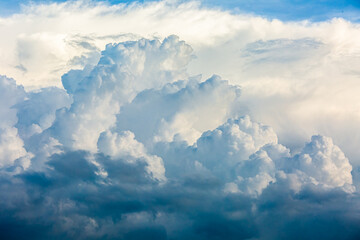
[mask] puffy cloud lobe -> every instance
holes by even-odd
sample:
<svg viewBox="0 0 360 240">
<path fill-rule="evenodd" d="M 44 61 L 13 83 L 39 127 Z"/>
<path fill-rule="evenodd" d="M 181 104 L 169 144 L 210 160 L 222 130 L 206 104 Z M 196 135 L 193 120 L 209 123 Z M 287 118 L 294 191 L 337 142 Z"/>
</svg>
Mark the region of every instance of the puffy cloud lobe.
<svg viewBox="0 0 360 240">
<path fill-rule="evenodd" d="M 165 171 L 163 164 L 162 159 L 156 156 L 152 156 L 147 154 L 145 147 L 140 143 L 135 140 L 135 136 L 132 132 L 128 131 L 123 132 L 119 134 L 107 131 L 102 133 L 99 138 L 98 143 L 98 147 L 99 151 L 105 154 L 110 156 L 114 159 L 123 158 L 126 162 L 132 163 L 140 160 L 144 161 L 147 165 L 146 169 L 149 174 L 155 179 L 162 181 L 166 180 L 164 175 Z"/>
<path fill-rule="evenodd" d="M 234 185 L 234 183 L 230 183 L 226 185 L 225 191 L 234 192 L 239 192 L 239 191 L 255 196 L 261 195 L 262 191 L 272 182 L 275 183 L 276 181 L 275 175 L 276 171 L 276 167 L 273 161 L 264 150 L 261 150 L 250 156 L 249 160 L 241 162 L 237 167 L 236 171 L 237 177 L 236 181 L 237 185 Z"/>
<path fill-rule="evenodd" d="M 0 104 L 0 115 L 1 119 L 0 126 L 2 128 L 6 128 L 7 126 L 11 126 L 15 124 L 17 120 L 16 115 L 16 110 L 11 107 L 22 101 L 26 96 L 25 89 L 24 91 L 23 87 L 17 85 L 14 79 L 8 78 L 5 76 L 0 76 L 0 95 L 1 99 Z"/>
<path fill-rule="evenodd" d="M 102 52 L 102 56 L 98 64 L 91 70 L 85 68 L 84 73 L 70 73 L 63 77 L 64 86 L 73 99 L 73 102 L 69 110 L 64 109 L 58 112 L 57 118 L 52 130 L 61 143 L 68 147 L 76 149 L 85 149 L 96 152 L 96 146 L 97 140 L 101 132 L 105 131 L 114 125 L 116 121 L 116 116 L 120 111 L 121 106 L 129 102 L 141 91 L 151 87 L 158 88 L 168 82 L 176 81 L 181 77 L 186 77 L 185 68 L 191 57 L 192 50 L 190 46 L 181 41 L 175 36 L 170 36 L 163 41 L 142 39 L 138 41 L 126 42 L 107 46 L 106 50 Z"/>
<path fill-rule="evenodd" d="M 16 84 L 15 80 L 8 78 L 4 76 L 0 76 L 0 168 L 9 167 L 15 165 L 21 168 L 25 168 L 29 167 L 30 163 L 31 153 L 28 153 L 24 148 L 24 144 L 23 140 L 19 137 L 17 128 L 14 127 L 17 121 L 16 113 L 16 109 L 11 107 L 25 99 L 26 95 L 24 89 Z"/>
<path fill-rule="evenodd" d="M 279 144 L 267 144 L 254 154 L 250 156 L 249 160 L 240 162 L 237 167 L 237 179 L 233 182 L 227 184 L 225 191 L 232 192 L 237 192 L 242 191 L 258 197 L 262 192 L 270 183 L 274 183 L 278 181 L 282 182 L 287 181 L 288 188 L 297 192 L 305 188 L 309 185 L 322 185 L 329 188 L 340 188 L 344 191 L 355 192 L 352 176 L 352 167 L 342 151 L 334 144 L 330 138 L 318 135 L 312 137 L 311 142 L 307 143 L 300 153 L 291 157 L 288 150 Z"/>
<path fill-rule="evenodd" d="M 30 164 L 30 158 L 33 156 L 24 149 L 24 144 L 22 140 L 18 135 L 17 129 L 13 127 L 10 127 L 6 129 L 0 129 L 0 168 L 9 167 L 15 165 L 15 164 L 23 168 L 28 168 Z"/>
<path fill-rule="evenodd" d="M 358 238 L 357 224 L 359 220 L 359 195 L 352 183 L 352 167 L 342 151 L 328 137 L 316 136 L 297 154 L 292 154 L 288 148 L 278 143 L 278 137 L 272 128 L 254 121 L 248 116 L 244 116 L 239 104 L 241 100 L 239 88 L 215 76 L 203 81 L 198 77 L 188 77 L 186 71 L 187 63 L 191 58 L 191 48 L 173 35 L 161 42 L 144 40 L 108 45 L 97 65 L 72 71 L 63 76 L 64 90 L 53 88 L 42 89 L 36 92 L 26 92 L 12 80 L 2 76 L 0 88 L 9 99 L 9 103 L 0 102 L 4 116 L 0 133 L 0 157 L 1 161 L 0 184 L 0 236 L 4 238 L 23 239 L 26 232 L 39 239 L 59 238 L 74 239 L 264 239 L 295 238 L 301 231 L 308 238 Z"/>
<path fill-rule="evenodd" d="M 18 120 L 16 126 L 19 130 L 19 134 L 23 139 L 27 139 L 34 135 L 42 132 L 52 126 L 55 120 L 56 116 L 56 110 L 63 108 L 69 108 L 72 101 L 69 95 L 63 90 L 58 88 L 51 87 L 49 88 L 44 88 L 38 92 L 31 92 L 27 94 L 27 98 L 25 101 L 18 103 L 15 107 L 17 110 L 17 114 Z"/>
<path fill-rule="evenodd" d="M 313 136 L 311 142 L 307 144 L 300 154 L 295 157 L 301 171 L 305 172 L 305 173 L 314 178 L 317 183 L 324 184 L 329 186 L 338 187 L 343 186 L 346 184 L 352 184 L 352 167 L 348 160 L 338 146 L 334 145 L 332 139 L 327 137 L 319 136 Z"/>
<path fill-rule="evenodd" d="M 157 142 L 152 150 L 164 159 L 166 168 L 170 178 L 173 174 L 178 177 L 183 172 L 182 177 L 188 173 L 204 174 L 218 177 L 220 181 L 232 180 L 235 176 L 235 167 L 240 163 L 248 160 L 249 156 L 256 152 L 264 146 L 268 144 L 277 144 L 277 137 L 275 133 L 270 127 L 251 121 L 249 116 L 228 119 L 227 122 L 219 126 L 215 129 L 204 132 L 192 145 L 180 139 L 176 139 L 172 142 Z M 178 169 L 182 169 L 179 174 Z"/>
<path fill-rule="evenodd" d="M 173 35 L 166 38 L 162 41 L 156 40 L 141 39 L 137 41 L 129 41 L 116 44 L 107 44 L 97 65 L 91 70 L 86 68 L 74 77 L 66 73 L 62 78 L 63 86 L 70 92 L 75 92 L 78 84 L 80 89 L 84 89 L 90 88 L 94 90 L 103 86 L 111 86 L 111 79 L 121 86 L 126 87 L 130 94 L 135 94 L 142 90 L 149 88 L 157 88 L 161 87 L 166 83 L 186 77 L 186 68 L 190 61 L 193 57 L 192 52 L 192 48 L 183 41 L 180 41 L 177 36 Z M 92 79 L 84 79 L 90 74 L 90 70 Z M 100 84 L 96 78 L 101 78 L 102 82 Z M 70 84 L 72 89 L 67 88 Z M 70 73 L 74 71 L 79 72 L 73 69 Z M 100 88 L 97 93 L 100 93 Z"/>
<path fill-rule="evenodd" d="M 187 141 L 190 144 L 194 143 L 201 134 L 205 131 L 216 127 L 234 114 L 235 103 L 239 101 L 240 93 L 240 88 L 231 85 L 217 76 L 214 76 L 201 83 L 199 77 L 192 78 L 187 81 L 180 81 L 166 85 L 161 89 L 157 90 L 153 89 L 144 91 L 138 94 L 130 104 L 124 105 L 117 117 L 116 129 L 121 130 L 129 130 L 133 131 L 138 139 L 147 144 L 162 141 L 172 141 L 175 139 Z"/>
<path fill-rule="evenodd" d="M 164 159 L 168 177 L 187 177 L 192 174 L 200 178 L 216 177 L 221 182 L 225 183 L 224 192 L 236 193 L 240 192 L 255 197 L 259 196 L 271 183 L 282 182 L 286 181 L 289 190 L 298 192 L 310 185 L 322 185 L 329 188 L 340 188 L 345 191 L 354 192 L 354 187 L 352 183 L 352 167 L 342 151 L 337 146 L 333 144 L 331 139 L 323 136 L 314 136 L 311 142 L 307 144 L 299 154 L 291 156 L 289 149 L 277 143 L 277 136 L 271 128 L 252 121 L 247 117 L 232 119 L 214 130 L 205 132 L 192 147 L 183 142 L 161 143 L 155 147 L 155 153 Z M 180 168 L 182 173 L 176 173 Z"/>
<path fill-rule="evenodd" d="M 227 168 L 235 165 L 240 161 L 246 160 L 250 155 L 258 150 L 264 145 L 272 143 L 277 143 L 277 137 L 274 131 L 270 127 L 251 121 L 249 116 L 237 119 L 231 119 L 216 129 L 212 131 L 205 132 L 197 142 L 197 154 L 200 155 L 204 162 L 203 163 L 210 168 L 221 168 L 224 166 L 226 170 Z"/>
</svg>

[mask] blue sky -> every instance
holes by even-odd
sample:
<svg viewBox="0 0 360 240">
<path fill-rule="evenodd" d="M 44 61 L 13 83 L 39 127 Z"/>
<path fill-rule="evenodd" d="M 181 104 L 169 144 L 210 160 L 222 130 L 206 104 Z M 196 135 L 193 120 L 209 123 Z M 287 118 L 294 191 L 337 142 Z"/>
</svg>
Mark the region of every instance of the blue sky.
<svg viewBox="0 0 360 240">
<path fill-rule="evenodd" d="M 250 12 L 271 18 L 277 18 L 283 20 L 298 20 L 309 19 L 315 21 L 320 21 L 335 17 L 341 17 L 350 20 L 357 20 L 360 6 L 360 1 L 334 0 L 321 0 L 317 1 L 307 0 L 256 0 L 243 0 L 239 1 L 233 0 L 226 0 L 219 4 L 219 1 L 213 0 L 205 0 L 204 2 L 211 5 L 219 5 L 226 8 L 235 10 L 242 12 Z"/>
<path fill-rule="evenodd" d="M 314 1 L 306 0 L 302 1 L 298 0 L 228 0 L 221 1 L 215 0 L 203 0 L 203 4 L 206 6 L 217 7 L 238 12 L 252 13 L 270 18 L 275 18 L 283 20 L 301 20 L 308 19 L 314 21 L 321 21 L 336 17 L 341 17 L 353 21 L 358 21 L 359 19 L 360 1 L 348 0 L 324 0 Z M 11 1 L 5 0 L 0 0 L 0 15 L 9 15 L 18 12 L 21 4 L 25 4 L 29 2 L 28 0 L 15 0 Z M 131 2 L 135 0 L 108 0 L 111 4 Z M 48 2 L 50 1 L 38 0 L 34 0 L 31 2 Z M 63 0 L 55 0 L 52 2 L 63 2 Z M 153 1 L 151 0 L 140 0 L 139 2 Z"/>
</svg>

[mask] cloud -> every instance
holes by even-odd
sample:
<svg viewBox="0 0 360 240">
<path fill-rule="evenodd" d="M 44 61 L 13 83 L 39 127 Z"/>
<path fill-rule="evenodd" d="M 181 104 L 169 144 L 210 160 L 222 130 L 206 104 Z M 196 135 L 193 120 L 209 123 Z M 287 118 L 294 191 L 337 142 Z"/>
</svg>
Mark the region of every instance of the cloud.
<svg viewBox="0 0 360 240">
<path fill-rule="evenodd" d="M 64 146 L 79 149 L 85 149 L 93 151 L 97 151 L 97 141 L 100 134 L 116 124 L 116 115 L 120 112 L 120 108 L 125 104 L 130 102 L 140 91 L 150 88 L 156 89 L 160 87 L 165 83 L 175 81 L 186 76 L 186 67 L 189 61 L 192 57 L 192 50 L 190 46 L 181 41 L 175 36 L 170 36 L 163 41 L 153 40 L 152 41 L 144 39 L 137 41 L 132 41 L 116 44 L 109 44 L 103 52 L 98 64 L 91 69 L 84 69 L 83 72 L 75 71 L 71 71 L 67 74 L 63 76 L 62 80 L 66 89 L 72 98 L 73 102 L 68 110 L 64 109 L 58 112 L 54 125 L 51 129 L 53 133 Z"/>
<path fill-rule="evenodd" d="M 357 25 L 341 20 L 319 23 L 289 23 L 207 9 L 192 2 L 177 3 L 167 2 L 111 6 L 90 2 L 68 2 L 63 4 L 31 5 L 22 13 L 1 21 L 1 28 L 19 27 L 19 21 L 32 15 L 30 26 L 51 18 L 51 22 L 39 24 L 38 33 L 24 34 L 17 39 L 19 63 L 10 57 L 5 71 L 11 75 L 13 66 L 24 74 L 18 82 L 5 76 L 0 77 L 0 224 L 2 238 L 24 239 L 24 234 L 41 239 L 291 239 L 299 237 L 333 239 L 355 239 L 359 237 L 359 200 L 357 168 L 337 141 L 319 134 L 309 137 L 317 128 L 316 122 L 332 125 L 342 121 L 346 112 L 355 108 L 356 102 L 339 114 L 339 102 L 353 102 L 357 87 L 349 88 L 357 76 L 352 71 L 344 84 L 348 98 L 340 100 L 330 100 L 343 94 L 335 93 L 344 70 L 353 70 L 353 65 L 346 66 L 357 53 L 357 41 L 339 34 L 340 28 L 350 35 L 357 32 Z M 158 28 L 160 36 L 167 34 L 175 23 L 182 23 L 177 36 L 140 38 Z M 61 79 L 62 86 L 40 88 L 45 78 L 47 87 L 53 78 Z M 227 78 L 232 74 L 237 76 L 226 80 L 208 73 L 219 70 Z M 322 122 L 324 116 L 316 111 L 323 111 L 338 118 Z M 40 75 L 42 62 L 49 69 L 58 69 Z M 59 18 L 71 21 L 70 30 L 67 22 L 57 25 Z M 110 43 L 103 49 L 102 44 L 120 38 L 120 43 Z M 53 33 L 43 33 L 50 25 L 55 27 Z M 115 27 L 134 34 L 118 34 Z M 32 84 L 31 76 L 40 76 L 38 83 Z M 71 34 L 77 28 L 85 30 L 78 35 Z M 100 29 L 96 35 L 88 33 L 92 29 Z M 12 38 L 1 39 L 0 46 Z M 15 45 L 8 44 L 11 55 Z M 275 121 L 274 129 L 266 124 Z M 92 28 L 82 28 L 84 22 Z M 315 119 L 311 124 L 304 120 Z M 204 77 L 197 74 L 203 70 Z"/>
<path fill-rule="evenodd" d="M 116 130 L 125 130 L 129 129 L 134 132 L 137 138 L 146 144 L 150 144 L 154 141 L 172 141 L 174 138 L 184 140 L 191 144 L 195 142 L 204 131 L 209 130 L 216 127 L 227 119 L 235 114 L 235 109 L 240 97 L 240 88 L 231 85 L 216 75 L 202 82 L 198 75 L 189 79 L 167 84 L 159 90 L 151 89 L 146 90 L 138 94 L 131 103 L 124 105 L 117 117 Z"/>
<path fill-rule="evenodd" d="M 123 158 L 130 163 L 134 163 L 139 159 L 145 162 L 147 166 L 146 169 L 147 173 L 155 179 L 162 181 L 166 180 L 165 175 L 164 177 L 165 170 L 162 159 L 156 156 L 149 156 L 146 152 L 146 150 L 142 144 L 138 142 L 134 139 L 135 135 L 130 131 L 126 131 L 120 134 L 108 132 L 103 132 L 100 136 L 98 142 L 98 147 L 99 151 L 114 158 Z"/>
<path fill-rule="evenodd" d="M 31 155 L 31 153 L 29 153 L 24 149 L 24 145 L 23 140 L 19 137 L 18 133 L 18 129 L 13 126 L 17 123 L 16 110 L 12 108 L 14 105 L 24 100 L 26 96 L 26 94 L 23 88 L 16 85 L 15 81 L 4 76 L 0 76 L 0 168 L 15 166 L 22 168 L 25 168 L 29 167 Z"/>
<path fill-rule="evenodd" d="M 182 39 L 194 39 L 191 43 L 210 44 L 224 34 L 231 35 L 231 30 L 235 29 L 234 24 L 227 23 L 235 18 L 229 14 L 214 10 L 200 10 L 200 2 L 186 2 L 180 3 L 168 1 L 157 2 L 110 5 L 105 2 L 85 1 L 68 1 L 63 3 L 35 4 L 26 5 L 21 13 L 1 19 L 0 32 L 6 32 L 7 38 L 2 39 L 0 45 L 2 56 L 0 63 L 6 74 L 14 77 L 30 88 L 36 88 L 40 86 L 61 86 L 59 79 L 61 75 L 74 68 L 82 68 L 84 63 L 96 62 L 97 56 L 93 52 L 99 49 L 103 50 L 107 43 L 129 40 L 137 40 L 143 37 L 152 37 L 157 36 L 162 38 L 172 34 L 181 35 Z M 39 64 L 40 59 L 44 59 L 44 63 Z M 31 19 L 28 23 L 25 19 Z M 36 25 L 37 29 L 32 28 Z M 178 26 L 175 30 L 174 26 Z"/>
<path fill-rule="evenodd" d="M 335 145 L 333 144 L 332 139 L 321 136 L 313 136 L 311 142 L 307 144 L 303 150 L 296 158 L 298 162 L 300 170 L 306 172 L 310 177 L 314 177 L 314 179 L 320 183 L 332 186 L 342 186 L 345 184 L 352 184 L 352 176 L 351 174 L 352 168 L 348 160 L 345 156 L 343 152 Z"/>
<path fill-rule="evenodd" d="M 109 5 L 103 2 L 83 1 L 67 1 L 62 3 L 36 4 L 27 5 L 17 14 L 1 18 L 0 31 L 4 37 L 0 41 L 0 66 L 3 74 L 14 78 L 28 89 L 37 89 L 50 86 L 62 87 L 60 77 L 71 70 L 81 70 L 86 66 L 90 70 L 101 57 L 99 53 L 110 42 L 119 42 L 137 40 L 143 38 L 162 39 L 174 33 L 191 45 L 197 58 L 189 63 L 188 72 L 192 75 L 203 74 L 205 80 L 216 73 L 234 85 L 240 85 L 243 90 L 241 108 L 248 109 L 246 113 L 258 121 L 272 126 L 278 134 L 280 142 L 296 150 L 300 149 L 304 141 L 317 134 L 329 136 L 345 151 L 352 163 L 357 165 L 360 154 L 356 144 L 360 138 L 360 133 L 356 130 L 360 120 L 358 112 L 358 84 L 359 24 L 339 18 L 335 18 L 317 22 L 305 21 L 282 21 L 244 13 L 235 13 L 208 7 L 200 2 L 188 1 L 167 1 Z M 350 133 L 353 137 L 353 141 L 347 141 Z"/>
</svg>

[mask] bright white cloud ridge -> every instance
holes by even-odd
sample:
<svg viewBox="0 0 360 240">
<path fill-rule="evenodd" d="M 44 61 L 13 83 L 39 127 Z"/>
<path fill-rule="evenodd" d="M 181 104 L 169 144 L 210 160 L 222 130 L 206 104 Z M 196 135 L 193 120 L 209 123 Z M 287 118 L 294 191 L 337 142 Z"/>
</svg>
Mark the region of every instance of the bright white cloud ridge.
<svg viewBox="0 0 360 240">
<path fill-rule="evenodd" d="M 0 237 L 5 239 L 88 239 L 359 239 L 360 210 L 358 169 L 360 153 L 357 146 L 360 130 L 358 69 L 360 46 L 360 32 L 359 25 L 340 19 L 317 23 L 305 22 L 284 22 L 247 15 L 237 15 L 215 9 L 207 9 L 197 2 L 163 1 L 143 4 L 109 5 L 86 1 L 73 1 L 59 4 L 36 4 L 25 7 L 21 13 L 0 20 L 0 72 L 0 132 Z"/>
</svg>

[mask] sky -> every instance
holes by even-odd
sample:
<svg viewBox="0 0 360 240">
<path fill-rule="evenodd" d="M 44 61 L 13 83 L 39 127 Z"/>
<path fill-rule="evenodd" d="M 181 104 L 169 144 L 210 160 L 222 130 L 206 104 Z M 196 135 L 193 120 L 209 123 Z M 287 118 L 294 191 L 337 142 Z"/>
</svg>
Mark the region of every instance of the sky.
<svg viewBox="0 0 360 240">
<path fill-rule="evenodd" d="M 269 18 L 274 18 L 284 20 L 302 20 L 323 21 L 335 17 L 339 17 L 351 20 L 352 21 L 359 21 L 359 15 L 360 3 L 356 0 L 324 0 L 316 1 L 306 0 L 302 1 L 296 0 L 260 0 L 256 1 L 252 0 L 225 0 L 221 1 L 211 0 L 201 0 L 204 6 L 219 8 L 232 11 L 244 13 L 249 13 L 263 16 Z M 20 11 L 22 5 L 30 3 L 66 2 L 63 0 L 46 1 L 44 0 L 35 0 L 29 1 L 25 0 L 12 0 L 14 1 L 0 0 L 0 15 L 8 15 L 16 13 Z M 107 1 L 101 1 L 111 4 L 127 3 L 138 2 L 142 3 L 156 1 L 154 0 L 143 0 L 139 1 L 131 0 L 109 0 Z"/>
<path fill-rule="evenodd" d="M 360 209 L 360 127 L 360 86 L 359 82 L 360 44 L 359 3 L 353 1 L 136 1 L 52 1 L 0 1 L 0 239 L 9 239 L 97 239 L 359 239 Z"/>
</svg>

